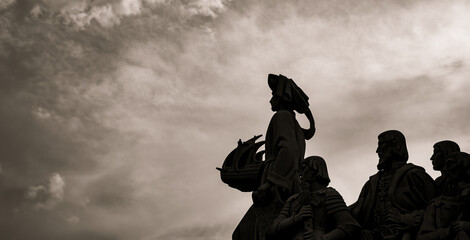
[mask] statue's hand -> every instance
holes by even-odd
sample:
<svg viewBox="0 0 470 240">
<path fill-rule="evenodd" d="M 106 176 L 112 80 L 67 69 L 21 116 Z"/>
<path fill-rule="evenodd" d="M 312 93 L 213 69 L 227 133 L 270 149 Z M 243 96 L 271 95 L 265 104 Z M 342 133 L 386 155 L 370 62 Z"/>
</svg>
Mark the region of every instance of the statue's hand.
<svg viewBox="0 0 470 240">
<path fill-rule="evenodd" d="M 374 240 L 373 232 L 369 230 L 362 230 L 360 233 L 360 240 Z"/>
<path fill-rule="evenodd" d="M 294 216 L 294 223 L 298 223 L 303 222 L 306 220 L 310 218 L 313 218 L 313 211 L 311 206 L 309 205 L 306 205 L 302 206 L 299 212 L 295 215 Z"/>
<path fill-rule="evenodd" d="M 453 223 L 450 226 L 452 232 L 455 233 L 462 231 L 466 231 L 466 232 L 470 231 L 470 222 L 466 221 L 457 221 Z"/>
<path fill-rule="evenodd" d="M 395 223 L 405 223 L 404 215 L 401 214 L 398 210 L 398 209 L 391 207 L 385 211 L 385 220 L 386 222 Z"/>
<path fill-rule="evenodd" d="M 269 198 L 270 191 L 271 185 L 268 183 L 266 183 L 258 187 L 257 191 L 253 191 L 252 195 L 252 199 L 255 204 L 262 206 L 266 204 L 268 202 Z"/>
<path fill-rule="evenodd" d="M 424 211 L 422 210 L 416 210 L 412 212 L 403 214 L 400 213 L 398 209 L 392 207 L 392 208 L 387 209 L 385 212 L 385 221 L 389 223 L 393 223 L 405 225 L 411 227 L 418 227 L 421 225 Z"/>
</svg>

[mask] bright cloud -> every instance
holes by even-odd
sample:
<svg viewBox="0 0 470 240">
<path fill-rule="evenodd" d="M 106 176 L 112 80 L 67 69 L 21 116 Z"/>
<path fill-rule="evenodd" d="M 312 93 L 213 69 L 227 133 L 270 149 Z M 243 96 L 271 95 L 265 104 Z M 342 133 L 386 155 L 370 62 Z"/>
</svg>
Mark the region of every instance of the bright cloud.
<svg viewBox="0 0 470 240">
<path fill-rule="evenodd" d="M 0 10 L 3 9 L 4 9 L 15 3 L 15 0 L 0 0 Z"/>
<path fill-rule="evenodd" d="M 47 185 L 45 186 L 41 185 L 33 186 L 29 188 L 26 194 L 26 199 L 34 202 L 34 209 L 51 209 L 61 202 L 63 201 L 64 193 L 65 183 L 62 177 L 57 173 L 53 173 L 50 177 Z"/>
</svg>

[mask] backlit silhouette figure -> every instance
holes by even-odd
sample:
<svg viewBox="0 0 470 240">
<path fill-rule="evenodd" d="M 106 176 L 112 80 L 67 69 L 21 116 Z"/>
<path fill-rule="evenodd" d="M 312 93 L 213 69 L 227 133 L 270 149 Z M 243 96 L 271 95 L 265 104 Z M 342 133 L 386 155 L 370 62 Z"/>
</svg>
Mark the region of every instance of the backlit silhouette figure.
<svg viewBox="0 0 470 240">
<path fill-rule="evenodd" d="M 268 74 L 268 84 L 272 91 L 271 105 L 271 109 L 275 112 L 270 122 L 266 133 L 265 146 L 265 159 L 263 172 L 260 175 L 260 182 L 259 186 L 252 194 L 253 204 L 243 218 L 235 230 L 232 236 L 233 239 L 247 240 L 258 239 L 262 240 L 266 238 L 266 234 L 274 219 L 279 213 L 287 198 L 300 191 L 300 180 L 298 174 L 298 170 L 300 163 L 304 158 L 305 148 L 305 140 L 311 138 L 315 132 L 315 125 L 314 120 L 309 108 L 308 99 L 307 95 L 295 84 L 293 80 L 281 75 Z M 309 129 L 302 129 L 296 119 L 294 110 L 295 111 L 306 115 L 310 123 Z"/>
<path fill-rule="evenodd" d="M 379 162 L 377 166 L 379 172 L 371 177 L 364 186 L 357 202 L 350 206 L 351 213 L 359 222 L 363 229 L 361 232 L 361 239 L 415 239 L 427 202 L 436 196 L 434 180 L 426 173 L 424 169 L 407 162 L 408 158 L 408 154 L 404 135 L 400 132 L 395 130 L 391 130 L 381 133 L 378 137 L 378 147 L 376 151 L 379 157 Z"/>
<path fill-rule="evenodd" d="M 321 157 L 313 156 L 305 159 L 300 166 L 300 171 L 303 191 L 299 194 L 294 195 L 288 199 L 279 215 L 274 221 L 272 226 L 271 233 L 279 239 L 290 240 L 306 240 L 321 239 L 338 240 L 350 238 L 360 227 L 356 220 L 352 217 L 342 197 L 334 188 L 328 187 L 330 181 L 325 161 Z"/>
</svg>

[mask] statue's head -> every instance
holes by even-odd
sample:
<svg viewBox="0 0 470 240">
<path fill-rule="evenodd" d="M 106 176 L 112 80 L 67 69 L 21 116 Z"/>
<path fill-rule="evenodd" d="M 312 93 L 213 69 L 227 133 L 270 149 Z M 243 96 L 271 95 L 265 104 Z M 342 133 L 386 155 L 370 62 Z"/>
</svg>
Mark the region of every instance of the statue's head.
<svg viewBox="0 0 470 240">
<path fill-rule="evenodd" d="M 311 139 L 315 133 L 315 124 L 312 113 L 309 108 L 308 97 L 302 90 L 302 89 L 297 86 L 293 80 L 281 75 L 268 74 L 268 84 L 272 92 L 272 97 L 270 101 L 272 110 L 275 111 L 283 110 L 296 111 L 301 114 L 305 114 L 309 121 L 310 125 L 309 129 L 302 129 L 304 136 L 306 140 Z"/>
<path fill-rule="evenodd" d="M 434 144 L 433 149 L 434 147 L 433 154 L 430 159 L 432 161 L 433 169 L 436 170 L 443 170 L 447 157 L 452 153 L 456 152 L 460 152 L 460 149 L 458 144 L 452 141 L 446 140 L 445 141 L 441 141 Z"/>
<path fill-rule="evenodd" d="M 292 111 L 293 109 L 293 108 L 290 103 L 285 101 L 279 96 L 273 93 L 272 97 L 270 101 L 271 106 L 271 110 L 275 112 L 281 110 L 288 110 Z"/>
<path fill-rule="evenodd" d="M 301 162 L 300 169 L 301 181 L 311 183 L 316 182 L 322 185 L 327 186 L 329 186 L 328 185 L 330 181 L 325 160 L 322 158 L 318 156 L 311 156 L 306 158 Z"/>
<path fill-rule="evenodd" d="M 282 109 L 287 110 L 295 110 L 300 113 L 304 113 L 308 111 L 308 107 L 309 105 L 308 100 L 308 96 L 297 86 L 293 80 L 281 75 L 268 74 L 268 84 L 272 92 L 272 97 L 270 102 L 273 111 L 277 111 Z"/>
<path fill-rule="evenodd" d="M 394 130 L 390 130 L 382 133 L 378 136 L 378 146 L 376 152 L 379 158 L 379 162 L 377 166 L 378 170 L 388 170 L 392 167 L 392 163 L 397 162 L 407 162 L 408 158 L 408 154 L 406 145 L 406 141 L 404 135 L 400 131 Z"/>
</svg>

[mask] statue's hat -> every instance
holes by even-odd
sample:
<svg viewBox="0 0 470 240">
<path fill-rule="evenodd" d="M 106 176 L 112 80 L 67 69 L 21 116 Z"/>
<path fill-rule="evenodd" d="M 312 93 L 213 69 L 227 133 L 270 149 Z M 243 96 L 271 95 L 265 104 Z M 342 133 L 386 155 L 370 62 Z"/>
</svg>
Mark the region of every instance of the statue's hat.
<svg viewBox="0 0 470 240">
<path fill-rule="evenodd" d="M 302 90 L 302 89 L 297 86 L 293 80 L 286 77 L 282 75 L 268 74 L 268 84 L 274 95 L 281 97 L 284 101 L 290 103 L 296 111 L 300 113 L 304 113 L 308 111 L 308 107 L 309 105 L 308 101 L 308 97 Z"/>
</svg>

